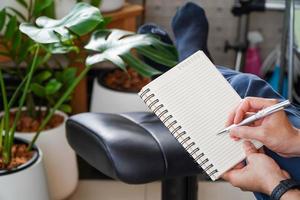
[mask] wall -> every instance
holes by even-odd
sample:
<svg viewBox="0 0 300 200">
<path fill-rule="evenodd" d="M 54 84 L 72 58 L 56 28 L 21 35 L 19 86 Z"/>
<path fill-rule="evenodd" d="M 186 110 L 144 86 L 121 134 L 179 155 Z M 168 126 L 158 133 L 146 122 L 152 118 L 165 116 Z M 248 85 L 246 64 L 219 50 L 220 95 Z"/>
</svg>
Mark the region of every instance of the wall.
<svg viewBox="0 0 300 200">
<path fill-rule="evenodd" d="M 235 53 L 233 52 L 224 53 L 224 44 L 226 40 L 230 41 L 232 44 L 235 40 L 237 31 L 237 18 L 232 15 L 230 11 L 235 0 L 194 0 L 192 1 L 202 6 L 205 10 L 210 24 L 210 28 L 208 45 L 216 64 L 234 67 Z M 265 40 L 261 45 L 261 51 L 263 58 L 280 42 L 282 22 L 283 18 L 282 12 L 270 11 L 262 13 L 253 13 L 250 17 L 250 26 L 249 30 L 259 30 L 262 34 Z M 187 0 L 148 0 L 146 4 L 146 21 L 156 23 L 160 25 L 170 33 L 171 31 L 170 22 L 178 7 L 187 2 Z M 141 3 L 141 0 L 130 0 L 128 2 Z"/>
</svg>

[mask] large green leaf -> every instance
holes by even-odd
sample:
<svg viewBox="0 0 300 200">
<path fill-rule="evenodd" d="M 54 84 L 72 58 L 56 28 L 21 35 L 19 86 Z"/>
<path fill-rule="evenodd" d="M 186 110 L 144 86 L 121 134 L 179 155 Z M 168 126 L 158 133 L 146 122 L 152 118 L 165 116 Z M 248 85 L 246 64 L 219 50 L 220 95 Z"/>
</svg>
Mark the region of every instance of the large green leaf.
<svg viewBox="0 0 300 200">
<path fill-rule="evenodd" d="M 103 0 L 90 0 L 90 3 L 91 5 L 99 7 L 102 1 Z"/>
<path fill-rule="evenodd" d="M 17 29 L 17 26 L 18 24 L 16 16 L 12 16 L 9 21 L 6 27 L 7 27 L 5 32 L 4 37 L 6 40 L 10 40 L 12 39 L 14 34 Z"/>
<path fill-rule="evenodd" d="M 37 96 L 42 98 L 46 96 L 45 88 L 41 85 L 37 83 L 33 83 L 32 85 L 31 83 L 31 89 L 33 93 Z"/>
<path fill-rule="evenodd" d="M 62 104 L 58 109 L 66 113 L 71 113 L 72 111 L 72 107 L 71 106 L 66 104 Z"/>
<path fill-rule="evenodd" d="M 47 70 L 46 70 L 44 71 L 43 71 L 39 73 L 33 77 L 33 81 L 40 84 L 45 81 L 49 79 L 52 75 L 52 72 Z"/>
<path fill-rule="evenodd" d="M 57 20 L 46 17 L 45 16 L 37 18 L 36 23 L 37 24 L 23 23 L 20 26 L 20 30 L 34 40 L 39 43 L 53 43 L 60 42 L 60 40 L 69 40 L 72 36 L 71 32 L 77 35 L 81 36 L 86 34 L 91 31 L 101 22 L 103 18 L 100 13 L 99 9 L 90 5 L 86 3 L 77 3 L 73 8 L 66 16 L 61 19 Z M 60 34 L 61 38 L 57 36 Z"/>
<path fill-rule="evenodd" d="M 36 0 L 34 4 L 33 10 L 33 14 L 34 16 L 38 16 L 43 10 L 50 6 L 53 2 L 53 0 L 46 0 L 40 1 L 42 0 Z"/>
<path fill-rule="evenodd" d="M 47 95 L 51 95 L 55 93 L 62 87 L 62 83 L 61 83 L 55 79 L 51 79 L 47 84 L 45 88 L 46 94 Z"/>
<path fill-rule="evenodd" d="M 141 48 L 141 52 L 145 46 L 147 49 L 148 53 L 146 52 L 147 55 L 152 55 L 149 58 L 160 63 L 169 65 L 177 63 L 175 61 L 171 63 L 171 60 L 166 59 L 162 58 L 167 54 L 164 53 L 170 51 L 164 47 L 167 45 L 163 43 L 156 38 L 148 34 L 136 34 L 131 32 L 115 29 L 112 30 L 99 30 L 94 32 L 89 42 L 85 47 L 87 49 L 96 52 L 95 54 L 89 56 L 86 60 L 86 65 L 92 65 L 101 62 L 105 61 L 109 61 L 113 63 L 119 67 L 125 70 L 126 68 L 126 64 L 133 64 L 132 68 L 133 66 L 141 74 L 145 76 L 149 76 L 156 75 L 158 71 L 132 56 L 129 56 L 131 49 L 137 48 L 137 49 Z M 157 46 L 160 48 L 165 49 L 164 51 L 158 51 Z M 142 71 L 143 67 L 146 71 Z M 167 56 L 168 59 L 170 56 Z"/>
<path fill-rule="evenodd" d="M 6 17 L 6 13 L 5 9 L 2 9 L 0 12 L 0 32 L 4 26 Z"/>
</svg>

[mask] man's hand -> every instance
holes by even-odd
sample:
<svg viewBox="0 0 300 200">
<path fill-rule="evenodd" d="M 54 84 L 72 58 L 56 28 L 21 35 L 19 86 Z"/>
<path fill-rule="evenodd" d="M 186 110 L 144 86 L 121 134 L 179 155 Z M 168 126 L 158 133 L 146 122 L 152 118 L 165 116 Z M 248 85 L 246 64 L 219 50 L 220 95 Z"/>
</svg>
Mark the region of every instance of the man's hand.
<svg viewBox="0 0 300 200">
<path fill-rule="evenodd" d="M 239 164 L 233 169 L 225 173 L 222 177 L 225 180 L 229 182 L 234 186 L 246 191 L 250 191 L 261 192 L 270 195 L 273 190 L 279 183 L 282 180 L 288 179 L 289 177 L 288 173 L 280 169 L 276 162 L 266 155 L 262 153 L 258 153 L 254 145 L 248 141 L 244 141 L 244 148 L 247 158 L 247 165 Z"/>
<path fill-rule="evenodd" d="M 257 121 L 249 126 L 244 126 L 233 128 L 230 132 L 230 136 L 236 139 L 253 139 L 259 141 L 272 150 L 281 155 L 285 157 L 291 157 L 300 155 L 300 137 L 299 130 L 293 127 L 289 121 L 284 111 L 279 111 L 268 116 L 262 119 Z M 273 105 L 279 102 L 278 100 L 272 99 L 265 99 L 261 98 L 247 97 L 242 101 L 238 107 L 231 112 L 228 118 L 226 125 L 237 124 L 243 120 L 247 114 L 253 112 L 257 112 L 262 109 Z"/>
</svg>

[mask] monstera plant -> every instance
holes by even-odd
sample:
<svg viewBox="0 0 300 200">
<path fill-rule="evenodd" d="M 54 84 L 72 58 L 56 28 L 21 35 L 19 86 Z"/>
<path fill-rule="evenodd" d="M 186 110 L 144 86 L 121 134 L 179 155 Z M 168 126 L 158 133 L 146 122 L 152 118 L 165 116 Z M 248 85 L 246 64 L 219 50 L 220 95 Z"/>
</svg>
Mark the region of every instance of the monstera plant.
<svg viewBox="0 0 300 200">
<path fill-rule="evenodd" d="M 142 76 L 148 77 L 159 74 L 159 71 L 143 62 L 138 56 L 140 54 L 157 62 L 168 66 L 172 66 L 176 63 L 177 57 L 174 47 L 163 43 L 158 39 L 150 35 L 141 35 L 126 31 L 114 29 L 112 30 L 106 30 L 103 26 L 107 23 L 102 16 L 98 8 L 82 2 L 75 5 L 68 15 L 60 19 L 53 19 L 45 16 L 36 18 L 35 22 L 27 22 L 21 23 L 19 29 L 24 35 L 26 41 L 31 41 L 28 59 L 30 60 L 22 80 L 13 95 L 12 99 L 7 99 L 6 92 L 7 88 L 0 68 L 0 84 L 5 110 L 0 119 L 0 135 L 0 170 L 7 174 L 11 174 L 11 171 L 21 166 L 15 166 L 7 169 L 16 155 L 11 151 L 16 146 L 15 140 L 16 130 L 21 118 L 27 110 L 25 100 L 29 94 L 34 93 L 38 98 L 42 99 L 51 100 L 51 107 L 41 111 L 41 119 L 35 132 L 31 137 L 31 142 L 26 147 L 24 152 L 35 152 L 34 145 L 39 137 L 49 131 L 48 125 L 57 113 L 57 110 L 65 108 L 65 102 L 70 99 L 72 93 L 77 85 L 84 77 L 94 64 L 105 61 L 110 61 L 124 71 L 127 71 L 127 65 L 133 68 Z M 85 63 L 85 69 L 75 76 L 74 70 L 68 70 L 67 66 L 63 66 L 63 71 L 57 73 L 48 67 L 46 71 L 39 72 L 39 69 L 55 58 L 55 54 L 61 54 L 66 55 L 73 54 L 82 55 L 81 52 L 87 52 L 87 58 L 82 58 Z M 61 161 L 61 167 L 56 167 L 59 172 L 58 176 L 63 176 L 62 170 L 67 161 L 61 160 L 59 161 L 53 161 L 54 165 Z M 50 150 L 53 154 L 56 150 L 63 152 L 64 150 L 51 146 Z M 18 106 L 13 112 L 13 116 L 11 110 L 15 102 Z M 67 188 L 67 185 L 56 184 L 56 187 Z M 29 199 L 48 199 L 39 197 Z M 61 152 L 56 152 L 58 158 Z M 21 165 L 26 165 L 26 162 L 22 162 Z M 27 160 L 32 159 L 28 155 Z M 64 178 L 58 178 L 58 180 L 64 180 Z M 90 39 L 86 43 L 88 36 Z M 24 181 L 22 185 L 27 185 Z M 65 198 L 65 196 L 60 196 L 60 198 Z M 16 169 L 15 173 L 20 172 Z M 70 167 L 66 171 L 70 171 Z"/>
</svg>

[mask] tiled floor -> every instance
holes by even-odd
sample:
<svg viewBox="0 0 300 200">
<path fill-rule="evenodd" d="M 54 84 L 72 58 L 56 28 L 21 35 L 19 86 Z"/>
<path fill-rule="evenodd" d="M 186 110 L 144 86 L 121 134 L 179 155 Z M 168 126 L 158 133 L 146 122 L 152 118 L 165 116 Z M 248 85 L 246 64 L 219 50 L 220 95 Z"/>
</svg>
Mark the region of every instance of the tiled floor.
<svg viewBox="0 0 300 200">
<path fill-rule="evenodd" d="M 158 182 L 153 183 L 144 185 L 129 185 L 114 181 L 80 181 L 79 185 L 76 191 L 69 200 L 160 200 L 160 188 L 161 184 Z M 198 200 L 228 200 L 237 199 L 250 200 L 254 200 L 252 193 L 247 192 L 243 192 L 238 189 L 233 187 L 226 183 L 219 182 L 215 183 L 209 182 L 199 182 L 199 195 Z"/>
</svg>

